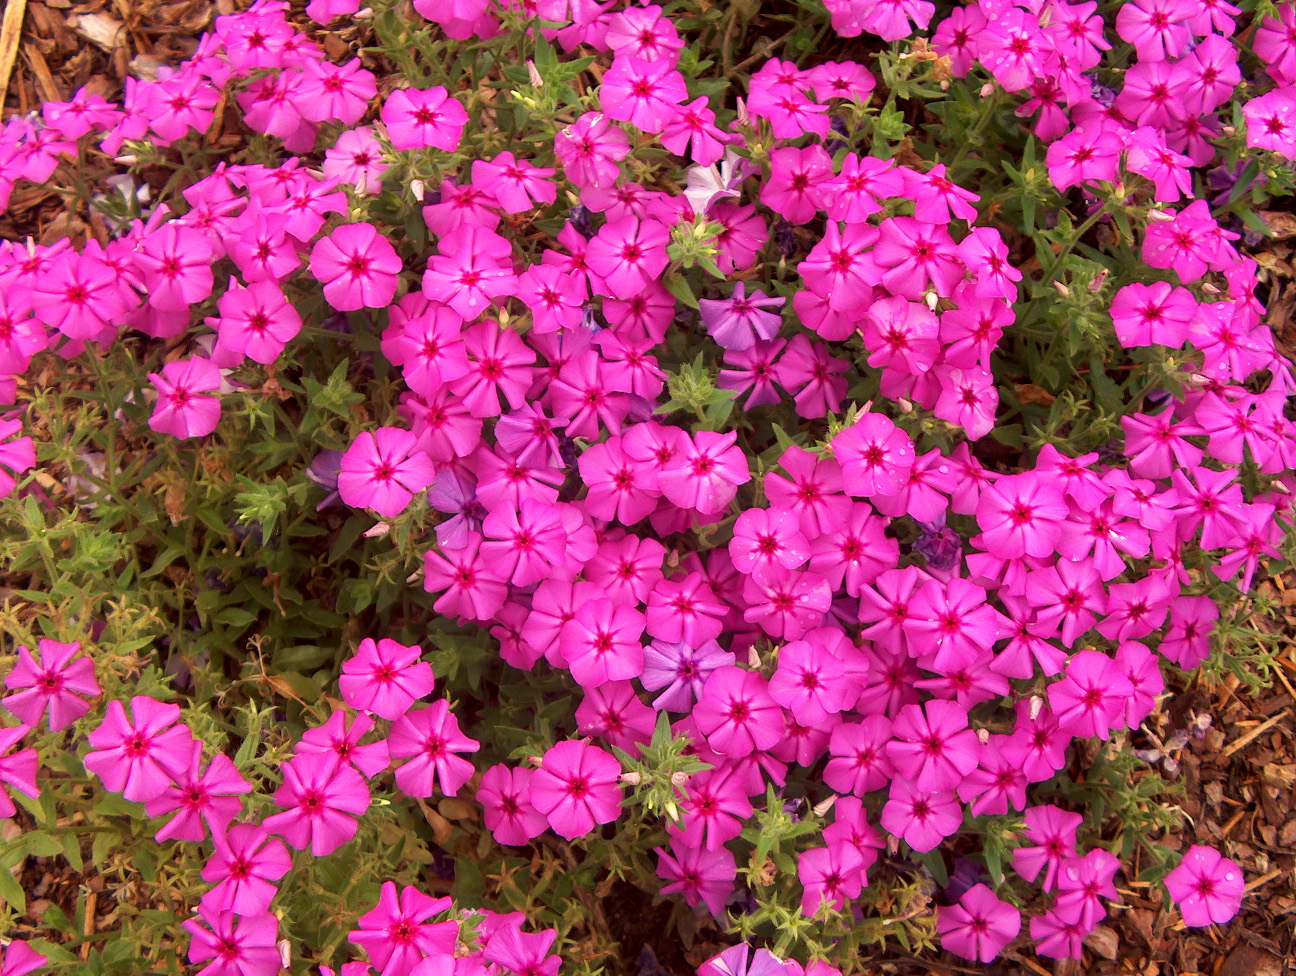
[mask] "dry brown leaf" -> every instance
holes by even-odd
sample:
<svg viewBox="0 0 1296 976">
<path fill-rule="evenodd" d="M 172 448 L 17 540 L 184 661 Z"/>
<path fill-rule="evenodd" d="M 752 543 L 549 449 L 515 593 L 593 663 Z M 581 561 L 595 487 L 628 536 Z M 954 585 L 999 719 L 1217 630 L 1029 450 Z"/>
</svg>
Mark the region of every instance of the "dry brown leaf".
<svg viewBox="0 0 1296 976">
<path fill-rule="evenodd" d="M 118 47 L 126 43 L 125 24 L 102 12 L 74 15 L 68 18 L 69 25 L 79 34 L 106 52 L 111 53 Z"/>
<path fill-rule="evenodd" d="M 1015 393 L 1019 402 L 1026 404 L 1034 404 L 1046 406 L 1051 406 L 1056 400 L 1055 396 L 1040 386 L 1033 384 L 1016 384 Z"/>
</svg>

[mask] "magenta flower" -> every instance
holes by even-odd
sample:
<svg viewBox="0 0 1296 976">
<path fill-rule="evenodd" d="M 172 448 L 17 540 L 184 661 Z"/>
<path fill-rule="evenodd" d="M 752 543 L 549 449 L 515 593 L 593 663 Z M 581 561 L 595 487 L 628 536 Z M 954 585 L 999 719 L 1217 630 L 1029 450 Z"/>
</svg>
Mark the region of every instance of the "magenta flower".
<svg viewBox="0 0 1296 976">
<path fill-rule="evenodd" d="M 407 976 L 427 957 L 442 959 L 453 956 L 459 929 L 457 921 L 428 922 L 430 918 L 452 907 L 451 898 L 432 898 L 411 885 L 398 890 L 394 882 L 385 881 L 377 905 L 358 920 L 356 929 L 348 934 L 348 941 L 365 949 L 372 964 L 380 970 L 381 976 Z"/>
<path fill-rule="evenodd" d="M 302 325 L 301 317 L 274 280 L 257 280 L 244 288 L 231 276 L 230 286 L 217 302 L 219 316 L 205 321 L 219 332 L 219 348 L 240 358 L 244 356 L 262 364 L 273 363 L 283 350 L 284 346 L 300 332 Z"/>
<path fill-rule="evenodd" d="M 151 307 L 162 310 L 184 310 L 208 297 L 212 293 L 214 254 L 206 234 L 186 225 L 173 221 L 164 224 L 144 237 L 135 259 Z"/>
<path fill-rule="evenodd" d="M 659 133 L 675 114 L 675 107 L 686 99 L 688 94 L 683 76 L 675 68 L 675 62 L 669 59 L 650 61 L 632 56 L 619 54 L 604 74 L 598 90 L 600 105 L 609 118 L 630 123 L 645 132 Z"/>
<path fill-rule="evenodd" d="M 842 467 L 842 477 L 847 493 L 855 497 L 867 498 L 877 495 L 896 495 L 905 485 L 914 464 L 915 452 L 911 438 L 888 418 L 880 414 L 866 413 L 836 435 L 832 442 L 833 454 Z"/>
<path fill-rule="evenodd" d="M 1076 833 L 1083 821 L 1081 814 L 1065 811 L 1053 805 L 1041 805 L 1028 808 L 1024 814 L 1026 829 L 1025 836 L 1033 845 L 1015 848 L 1012 854 L 1013 867 L 1026 881 L 1035 881 L 1038 876 L 1041 890 L 1047 892 L 1056 888 L 1058 872 L 1065 861 L 1076 855 Z"/>
<path fill-rule="evenodd" d="M 1121 727 L 1127 701 L 1134 695 L 1134 687 L 1111 658 L 1099 651 L 1085 650 L 1074 655 L 1068 664 L 1063 678 L 1048 685 L 1048 698 L 1050 706 L 1056 714 L 1062 730 L 1078 737 L 1099 737 L 1105 740 L 1112 729 Z"/>
<path fill-rule="evenodd" d="M 229 911 L 212 911 L 200 906 L 197 918 L 186 919 L 181 925 L 193 936 L 187 955 L 191 963 L 209 963 L 197 972 L 196 976 L 273 976 L 281 971 L 282 965 L 278 944 L 278 917 L 269 913 L 241 916 Z"/>
<path fill-rule="evenodd" d="M 1070 512 L 1059 487 L 1030 472 L 1003 477 L 982 490 L 975 515 L 982 531 L 979 538 L 986 551 L 1000 558 L 1013 559 L 1026 555 L 1044 557 L 1056 552 L 1062 533 L 1062 524 Z"/>
<path fill-rule="evenodd" d="M 890 833 L 904 840 L 914 851 L 925 852 L 932 850 L 945 838 L 953 835 L 962 824 L 962 809 L 952 792 L 928 793 L 920 790 L 908 779 L 896 779 L 891 782 L 889 798 L 881 814 L 880 823 Z"/>
<path fill-rule="evenodd" d="M 60 731 L 88 713 L 90 705 L 81 696 L 97 696 L 102 693 L 94 675 L 94 664 L 88 656 L 72 660 L 81 647 L 80 642 L 66 643 L 40 638 L 35 660 L 26 646 L 17 647 L 17 661 L 5 680 L 5 686 L 15 693 L 4 698 L 1 704 L 24 724 L 36 726 L 47 713 L 49 730 Z"/>
<path fill-rule="evenodd" d="M 332 307 L 341 311 L 349 311 L 363 308 L 384 308 L 392 304 L 402 263 L 391 242 L 369 223 L 340 225 L 328 235 L 317 241 L 311 251 L 309 265 L 310 273 L 324 285 L 324 296 Z"/>
<path fill-rule="evenodd" d="M 0 953 L 0 976 L 25 976 L 48 963 L 48 957 L 34 950 L 22 939 L 12 939 Z"/>
<path fill-rule="evenodd" d="M 241 776 L 228 756 L 217 753 L 204 769 L 201 762 L 202 743 L 193 741 L 189 768 L 159 795 L 145 802 L 145 812 L 150 817 L 159 817 L 175 811 L 175 816 L 158 830 L 154 838 L 160 842 L 173 839 L 201 842 L 206 840 L 209 830 L 212 837 L 222 836 L 229 825 L 242 811 L 242 802 L 239 797 L 252 792 L 252 786 Z"/>
<path fill-rule="evenodd" d="M 433 605 L 437 612 L 449 616 L 461 616 L 480 621 L 489 620 L 504 604 L 508 596 L 508 586 L 506 580 L 494 572 L 480 550 L 481 538 L 477 533 L 469 531 L 463 549 L 443 548 L 441 553 L 430 549 L 424 555 L 424 589 L 430 593 L 445 591 Z"/>
<path fill-rule="evenodd" d="M 864 868 L 865 862 L 863 855 L 852 844 L 838 844 L 804 851 L 797 859 L 797 876 L 803 887 L 801 913 L 812 918 L 825 906 L 835 911 L 843 911 L 847 902 L 858 897 L 866 881 Z"/>
<path fill-rule="evenodd" d="M 589 242 L 586 252 L 586 260 L 590 269 L 605 281 L 610 296 L 623 299 L 632 298 L 661 276 L 669 262 L 666 246 L 670 239 L 670 233 L 666 226 L 656 219 L 626 216 L 605 225 Z"/>
<path fill-rule="evenodd" d="M 752 816 L 753 810 L 740 777 L 723 768 L 701 772 L 691 777 L 684 789 L 685 797 L 680 803 L 680 822 L 667 822 L 667 832 L 685 844 L 711 851 L 722 850 L 722 845 L 740 834 L 745 820 Z"/>
<path fill-rule="evenodd" d="M 482 805 L 484 822 L 498 843 L 510 846 L 522 846 L 548 828 L 545 816 L 535 809 L 530 798 L 530 782 L 534 771 L 524 768 L 512 768 L 501 764 L 492 767 L 483 773 L 476 799 Z"/>
<path fill-rule="evenodd" d="M 202 897 L 201 906 L 213 917 L 222 912 L 231 912 L 243 916 L 255 916 L 266 912 L 278 889 L 273 883 L 283 877 L 292 867 L 291 857 L 281 840 L 269 835 L 260 825 L 241 824 L 230 827 L 226 834 L 213 836 L 214 850 L 203 867 L 201 875 L 204 880 L 215 885 Z"/>
<path fill-rule="evenodd" d="M 957 905 L 937 908 L 937 930 L 941 937 L 942 947 L 963 958 L 988 964 L 995 959 L 1007 944 L 1016 938 L 1021 928 L 1021 916 L 1019 910 L 1010 903 L 998 899 L 985 884 L 977 884 L 965 892 Z"/>
<path fill-rule="evenodd" d="M 654 849 L 659 858 L 658 875 L 668 883 L 661 888 L 660 895 L 680 893 L 691 908 L 700 902 L 705 904 L 715 919 L 723 919 L 725 912 L 725 905 L 734 888 L 737 875 L 737 865 L 733 854 L 723 847 L 713 851 L 686 845 L 677 838 L 671 838 L 671 854 L 662 848 Z"/>
<path fill-rule="evenodd" d="M 221 411 L 219 397 L 202 395 L 217 391 L 222 383 L 219 369 L 208 359 L 194 357 L 186 360 L 177 360 L 164 364 L 161 374 L 150 373 L 149 378 L 157 391 L 158 399 L 149 421 L 150 428 L 159 433 L 167 433 L 180 438 L 200 437 L 211 433 L 219 422 Z"/>
<path fill-rule="evenodd" d="M 766 681 L 760 674 L 734 666 L 724 666 L 713 671 L 704 684 L 702 696 L 694 707 L 692 715 L 700 732 L 706 737 L 707 745 L 715 752 L 734 759 L 739 759 L 758 750 L 769 750 L 782 739 L 785 727 L 783 710 L 769 694 Z"/>
<path fill-rule="evenodd" d="M 340 709 L 333 712 L 323 725 L 308 729 L 303 733 L 296 746 L 296 754 L 317 753 L 332 753 L 342 762 L 349 764 L 368 779 L 389 767 L 390 761 L 386 739 L 362 745 L 360 740 L 375 726 L 374 719 L 365 714 L 352 715 L 347 711 Z"/>
<path fill-rule="evenodd" d="M 781 307 L 787 299 L 780 297 L 771 297 L 756 289 L 749 297 L 745 293 L 745 281 L 736 281 L 731 298 L 721 300 L 699 299 L 702 320 L 708 332 L 723 349 L 738 351 L 749 349 L 759 341 L 772 339 L 777 333 L 782 323 L 781 315 L 763 309 Z"/>
<path fill-rule="evenodd" d="M 161 796 L 172 783 L 184 777 L 191 764 L 193 739 L 190 729 L 182 724 L 176 725 L 181 713 L 178 705 L 161 703 L 150 697 L 138 696 L 131 699 L 129 720 L 121 701 L 109 701 L 104 721 L 86 737 L 93 748 L 83 759 L 86 769 L 100 778 L 106 788 L 133 801 L 146 801 Z"/>
<path fill-rule="evenodd" d="M 36 750 L 29 748 L 6 755 L 9 749 L 21 740 L 29 730 L 28 726 L 21 725 L 0 730 L 0 782 L 13 788 L 32 798 L 38 797 L 40 792 L 35 780 L 39 767 L 39 760 Z M 0 819 L 7 819 L 14 816 L 16 808 L 8 793 L 0 789 Z"/>
<path fill-rule="evenodd" d="M 896 718 L 892 731 L 893 739 L 887 746 L 887 754 L 899 776 L 923 793 L 933 793 L 952 790 L 978 765 L 979 744 L 976 733 L 969 728 L 967 710 L 955 702 L 932 699 L 923 705 L 911 704 L 903 707 Z"/>
<path fill-rule="evenodd" d="M 354 655 L 343 664 L 339 684 L 344 702 L 351 707 L 393 721 L 405 715 L 414 702 L 430 694 L 435 686 L 431 665 L 420 660 L 422 649 L 417 645 L 407 646 L 387 637 L 376 641 L 367 637 L 358 646 Z"/>
<path fill-rule="evenodd" d="M 574 617 L 563 626 L 559 636 L 560 652 L 567 662 L 573 677 L 583 688 L 591 688 L 612 680 L 624 680 L 637 677 L 643 669 L 643 649 L 640 642 L 645 626 L 645 615 L 632 607 L 614 605 L 605 600 L 589 603 L 579 608 Z"/>
<path fill-rule="evenodd" d="M 410 761 L 397 768 L 395 775 L 397 786 L 409 796 L 430 797 L 434 792 L 434 784 L 438 785 L 445 796 L 454 797 L 475 771 L 471 763 L 455 753 L 474 752 L 481 746 L 479 742 L 466 736 L 460 731 L 457 719 L 450 711 L 448 701 L 440 700 L 428 707 L 409 711 L 394 722 L 387 740 L 391 759 L 406 758 Z"/>
<path fill-rule="evenodd" d="M 834 177 L 832 159 L 822 145 L 815 143 L 804 148 L 782 147 L 770 153 L 770 176 L 761 189 L 760 200 L 792 224 L 807 224 L 823 206 L 827 185 Z M 828 234 L 835 233 L 835 222 L 828 225 Z M 861 226 L 859 233 L 867 233 Z"/>
<path fill-rule="evenodd" d="M 743 599 L 749 604 L 743 613 L 743 619 L 760 627 L 767 634 L 794 642 L 821 624 L 832 603 L 832 591 L 826 579 L 813 572 L 788 571 L 779 577 L 763 583 L 752 577 L 747 579 L 743 587 Z"/>
<path fill-rule="evenodd" d="M 1218 850 L 1200 845 L 1194 845 L 1186 852 L 1179 865 L 1168 874 L 1165 880 L 1166 889 L 1179 907 L 1185 924 L 1194 927 L 1201 927 L 1228 922 L 1239 912 L 1245 891 L 1245 881 L 1242 871 L 1235 862 L 1222 856 Z"/>
<path fill-rule="evenodd" d="M 323 856 L 333 852 L 354 837 L 358 824 L 357 818 L 370 807 L 370 794 L 365 781 L 351 766 L 343 763 L 332 753 L 309 753 L 296 756 L 283 765 L 284 781 L 272 798 L 285 811 L 266 818 L 262 824 L 266 829 L 283 837 L 289 845 L 298 850 L 309 848 L 315 856 Z"/>
<path fill-rule="evenodd" d="M 565 174 L 571 182 L 581 187 L 612 186 L 621 172 L 617 163 L 631 153 L 629 139 L 621 128 L 612 124 L 609 118 L 599 113 L 584 113 L 572 124 L 557 131 L 554 142 L 555 154 L 564 167 Z"/>
<path fill-rule="evenodd" d="M 567 740 L 558 743 L 546 751 L 541 766 L 531 775 L 530 798 L 535 808 L 544 815 L 555 832 L 569 840 L 586 835 L 598 824 L 611 823 L 619 816 L 622 794 L 618 782 L 622 768 L 613 756 L 603 750 L 579 741 Z"/>
<path fill-rule="evenodd" d="M 832 729 L 829 745 L 830 758 L 823 773 L 824 782 L 839 793 L 863 797 L 866 793 L 886 787 L 894 779 L 895 772 L 887 756 L 887 746 L 891 738 L 892 723 L 886 716 L 878 714 L 866 715 L 860 722 L 843 722 Z"/>
<path fill-rule="evenodd" d="M 1120 895 L 1113 881 L 1121 866 L 1119 858 L 1104 849 L 1092 849 L 1082 857 L 1077 856 L 1066 859 L 1057 877 L 1057 892 L 1053 909 L 1063 918 L 1077 921 L 1084 931 L 1092 930 L 1107 915 L 1102 899 L 1116 900 Z"/>
<path fill-rule="evenodd" d="M 380 113 L 393 147 L 398 150 L 418 149 L 432 147 L 453 153 L 458 147 L 463 128 L 470 119 L 462 104 L 442 87 L 436 86 L 429 89 L 396 89 L 386 97 Z"/>
<path fill-rule="evenodd" d="M 412 432 L 393 427 L 380 427 L 374 432 L 364 432 L 358 435 L 341 459 L 341 470 L 338 476 L 338 489 L 343 502 L 354 507 L 370 508 L 386 518 L 395 518 L 408 507 L 413 495 L 432 484 L 436 476 L 435 466 L 425 453 L 416 448 L 417 439 Z"/>
<path fill-rule="evenodd" d="M 691 438 L 680 438 L 679 445 L 681 449 L 661 470 L 660 479 L 661 491 L 674 505 L 708 515 L 722 511 L 736 495 L 738 487 L 751 480 L 747 457 L 736 444 L 737 436 L 735 431 L 723 432 L 699 431 Z"/>
</svg>

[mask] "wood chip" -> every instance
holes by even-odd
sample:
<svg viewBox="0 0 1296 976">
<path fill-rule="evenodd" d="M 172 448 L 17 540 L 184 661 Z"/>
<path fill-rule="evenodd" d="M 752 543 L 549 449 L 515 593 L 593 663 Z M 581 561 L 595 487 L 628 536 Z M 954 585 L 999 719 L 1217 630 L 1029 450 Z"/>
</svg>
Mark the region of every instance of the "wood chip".
<svg viewBox="0 0 1296 976">
<path fill-rule="evenodd" d="M 1228 758 L 1252 742 L 1260 735 L 1280 722 L 1290 714 L 1290 709 L 1284 709 L 1283 711 L 1250 730 L 1225 748 L 1222 752 L 1223 757 Z"/>
<path fill-rule="evenodd" d="M 0 24 L 0 107 L 4 103 L 13 68 L 16 60 L 28 0 L 6 0 L 3 20 Z"/>
<path fill-rule="evenodd" d="M 102 12 L 74 15 L 68 18 L 68 24 L 80 35 L 106 52 L 111 54 L 119 47 L 126 43 L 125 24 Z"/>
</svg>

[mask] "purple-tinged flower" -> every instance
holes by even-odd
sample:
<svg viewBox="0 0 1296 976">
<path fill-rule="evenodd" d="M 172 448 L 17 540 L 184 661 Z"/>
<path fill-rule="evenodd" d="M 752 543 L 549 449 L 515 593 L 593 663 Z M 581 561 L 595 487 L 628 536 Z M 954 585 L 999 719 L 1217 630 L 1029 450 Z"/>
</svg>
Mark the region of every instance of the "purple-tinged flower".
<svg viewBox="0 0 1296 976">
<path fill-rule="evenodd" d="M 743 942 L 727 949 L 703 963 L 698 969 L 698 976 L 789 976 L 789 964 L 764 948 L 753 950 Z"/>
<path fill-rule="evenodd" d="M 665 689 L 652 703 L 654 709 L 678 712 L 688 712 L 699 697 L 708 678 L 718 668 L 734 665 L 734 654 L 725 651 L 712 639 L 695 649 L 684 643 L 656 640 L 644 648 L 644 665 L 640 680 L 646 690 L 653 691 Z"/>
<path fill-rule="evenodd" d="M 773 339 L 781 327 L 782 319 L 780 315 L 764 309 L 781 307 L 787 299 L 781 297 L 770 297 L 758 289 L 749 296 L 745 293 L 746 283 L 740 280 L 736 283 L 731 298 L 718 300 L 699 299 L 702 320 L 708 332 L 723 349 L 737 351 L 749 349 L 759 341 Z"/>
</svg>

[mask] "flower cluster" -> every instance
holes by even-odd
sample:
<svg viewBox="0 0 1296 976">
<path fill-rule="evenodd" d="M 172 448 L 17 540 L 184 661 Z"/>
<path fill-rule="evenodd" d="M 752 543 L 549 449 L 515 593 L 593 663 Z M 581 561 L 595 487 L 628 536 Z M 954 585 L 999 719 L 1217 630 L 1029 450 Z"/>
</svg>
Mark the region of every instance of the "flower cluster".
<svg viewBox="0 0 1296 976">
<path fill-rule="evenodd" d="M 1192 193 L 1194 169 L 1217 163 L 1230 103 L 1247 123 L 1236 151 L 1296 157 L 1296 6 L 1260 22 L 1252 45 L 1275 87 L 1238 107 L 1237 9 L 1225 3 L 1133 0 L 1105 24 L 1095 3 L 972 1 L 935 25 L 930 49 L 948 77 L 983 79 L 1047 147 L 1041 180 L 1090 209 L 1084 229 L 1035 263 L 1065 299 L 1060 267 L 1086 230 L 1113 215 L 1138 266 L 1085 283 L 1101 308 L 1086 320 L 1133 377 L 1112 395 L 1111 443 L 1071 451 L 1056 422 L 1028 460 L 986 449 L 1006 429 L 1001 358 L 1029 315 L 1030 261 L 993 218 L 1001 205 L 954 181 L 954 163 L 872 151 L 867 109 L 877 82 L 864 63 L 763 60 L 734 108 L 697 83 L 696 50 L 658 4 L 414 2 L 449 38 L 486 41 L 518 28 L 564 50 L 591 49 L 607 62 L 586 97 L 528 122 L 533 131 L 487 152 L 469 110 L 475 93 L 431 84 L 385 90 L 360 58 L 339 61 L 292 22 L 280 0 L 259 0 L 246 12 L 220 16 L 192 59 L 150 81 L 129 81 L 120 106 L 85 91 L 0 130 L 0 203 L 18 180 L 45 181 L 84 143 L 130 162 L 207 131 L 220 105 L 285 153 L 275 161 L 223 163 L 102 242 L 0 245 L 0 399 L 18 403 L 19 379 L 37 356 L 100 356 L 116 342 L 184 350 L 152 371 L 149 429 L 164 438 L 221 440 L 224 406 L 246 397 L 245 372 L 291 360 L 321 309 L 360 362 L 390 364 L 397 403 L 319 459 L 342 505 L 375 515 L 419 563 L 411 595 L 441 617 L 489 636 L 492 665 L 560 676 L 579 704 L 511 757 L 466 734 L 418 644 L 365 638 L 336 675 L 342 705 L 299 736 L 276 784 L 252 781 L 181 722 L 181 707 L 144 695 L 108 702 L 81 761 L 105 788 L 165 819 L 154 837 L 209 846 L 188 956 L 209 976 L 278 972 L 280 920 L 271 907 L 298 851 L 325 858 L 355 839 L 379 780 L 405 798 L 474 797 L 497 844 L 520 847 L 548 831 L 577 844 L 625 815 L 627 774 L 664 724 L 705 769 L 677 777 L 656 865 L 662 889 L 722 921 L 740 908 L 740 863 L 753 817 L 776 791 L 811 799 L 826 823 L 794 856 L 801 913 L 849 916 L 887 847 L 916 862 L 985 817 L 1019 818 L 1006 881 L 996 870 L 947 893 L 934 925 L 949 952 L 987 964 L 1026 931 L 1041 956 L 1074 960 L 1115 899 L 1121 863 L 1075 811 L 1032 795 L 1067 767 L 1072 743 L 1133 733 L 1154 713 L 1172 670 L 1192 671 L 1210 656 L 1222 585 L 1244 594 L 1287 538 L 1296 488 L 1296 428 L 1285 412 L 1296 378 L 1274 341 L 1239 234 Z M 522 913 L 471 912 L 391 880 L 348 937 L 384 976 L 492 972 L 553 975 L 555 930 L 524 932 Z M 100 688 L 78 645 L 44 640 L 7 675 L 5 752 L 45 718 L 52 732 L 85 720 Z M 1246 893 L 1240 867 L 1216 851 L 1194 846 L 1163 879 L 1189 926 L 1225 922 Z M 896 41 L 932 24 L 934 4 L 828 0 L 834 30 Z M 706 963 L 702 976 L 832 976 L 743 944 Z M 0 497 L 37 461 L 18 415 L 0 422 Z M 28 748 L 0 759 L 0 782 L 36 797 L 37 753 Z M 384 217 L 395 196 L 432 243 L 421 251 Z M 1116 92 L 1102 87 L 1117 40 L 1134 53 Z M 353 0 L 311 0 L 317 23 L 357 14 Z M 685 178 L 668 179 L 650 160 L 675 156 Z"/>
</svg>

